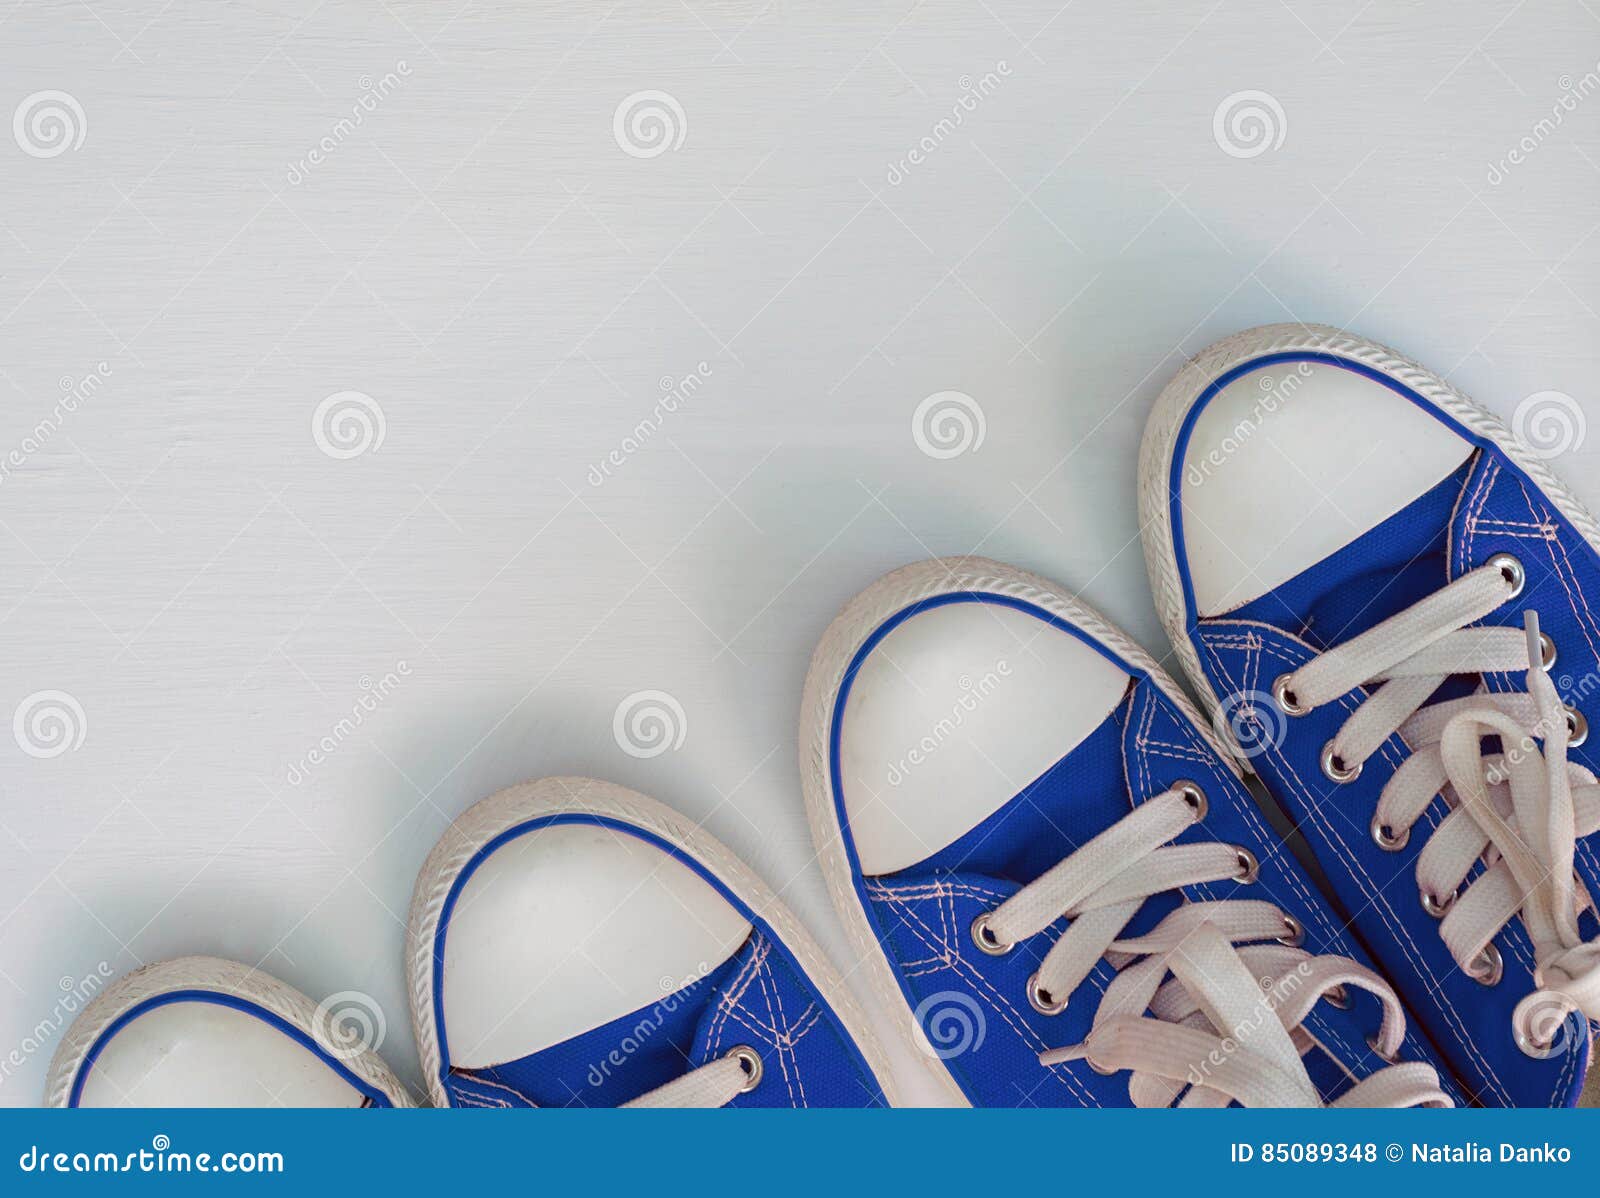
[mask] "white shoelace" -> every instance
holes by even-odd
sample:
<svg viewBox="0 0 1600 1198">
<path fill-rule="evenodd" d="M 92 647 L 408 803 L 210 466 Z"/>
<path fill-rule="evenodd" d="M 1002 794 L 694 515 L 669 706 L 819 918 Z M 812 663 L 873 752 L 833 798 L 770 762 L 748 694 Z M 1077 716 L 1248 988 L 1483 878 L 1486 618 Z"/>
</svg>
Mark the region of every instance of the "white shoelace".
<svg viewBox="0 0 1600 1198">
<path fill-rule="evenodd" d="M 980 950 L 999 956 L 1066 915 L 1072 920 L 1029 981 L 1029 1001 L 1044 1014 L 1058 1014 L 1103 957 L 1119 970 L 1101 999 L 1086 1041 L 1040 1054 L 1044 1066 L 1085 1058 L 1098 1072 L 1132 1071 L 1129 1093 L 1136 1106 L 1199 1106 L 1322 1106 L 1300 1057 L 1319 1045 L 1302 1023 L 1322 998 L 1347 999 L 1350 986 L 1378 995 L 1384 1015 L 1370 1046 L 1387 1059 L 1398 1054 L 1405 1023 L 1396 995 L 1377 974 L 1349 959 L 1312 955 L 1299 947 L 1304 929 L 1270 902 L 1255 900 L 1185 902 L 1144 935 L 1118 939 L 1146 898 L 1183 887 L 1227 880 L 1254 880 L 1258 862 L 1246 849 L 1219 843 L 1166 844 L 1205 816 L 1207 799 L 1197 785 L 1185 781 L 1145 802 L 972 924 L 972 935 Z M 1335 1106 L 1451 1106 L 1430 1065 L 1411 1063 L 1390 1065 L 1355 1083 Z"/>
<path fill-rule="evenodd" d="M 1512 1019 L 1516 1041 L 1530 1056 L 1546 1055 L 1556 1031 L 1572 1012 L 1600 1019 L 1600 942 L 1583 940 L 1577 921 L 1592 899 L 1573 874 L 1577 839 L 1600 829 L 1600 788 L 1593 773 L 1567 760 L 1567 749 L 1588 733 L 1582 716 L 1564 705 L 1548 674 L 1556 646 L 1539 633 L 1537 613 L 1528 611 L 1524 628 L 1470 627 L 1522 592 L 1524 573 L 1516 558 L 1498 553 L 1489 563 L 1277 680 L 1273 692 L 1280 708 L 1296 716 L 1366 685 L 1382 684 L 1357 707 L 1322 753 L 1323 770 L 1334 781 L 1349 781 L 1397 731 L 1412 751 L 1383 789 L 1372 823 L 1373 838 L 1385 849 L 1401 848 L 1438 794 L 1451 806 L 1418 856 L 1417 877 L 1423 907 L 1440 920 L 1439 933 L 1462 970 L 1488 986 L 1499 982 L 1504 964 L 1492 940 L 1519 912 L 1534 947 L 1535 989 L 1519 1002 Z M 1452 675 L 1526 670 L 1526 692 L 1490 692 L 1484 684 L 1471 696 L 1422 705 Z M 1498 737 L 1502 752 L 1483 754 L 1482 737 Z M 1468 875 L 1481 859 L 1487 869 L 1463 888 Z"/>
<path fill-rule="evenodd" d="M 716 1108 L 726 1106 L 740 1094 L 753 1090 L 761 1081 L 762 1067 L 760 1058 L 750 1047 L 738 1046 L 719 1057 L 622 1105 L 629 1108 Z"/>
</svg>

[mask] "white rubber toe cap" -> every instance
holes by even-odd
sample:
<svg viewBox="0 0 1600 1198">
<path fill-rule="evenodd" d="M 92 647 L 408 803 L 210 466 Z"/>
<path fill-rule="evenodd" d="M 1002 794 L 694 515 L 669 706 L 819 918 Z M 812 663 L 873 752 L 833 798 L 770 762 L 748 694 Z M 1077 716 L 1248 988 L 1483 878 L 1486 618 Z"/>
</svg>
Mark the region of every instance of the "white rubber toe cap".
<svg viewBox="0 0 1600 1198">
<path fill-rule="evenodd" d="M 468 879 L 457 901 L 445 937 L 443 1008 L 451 1066 L 482 1068 L 517 1060 L 657 1002 L 722 965 L 748 938 L 752 925 L 698 873 L 649 841 L 612 828 L 578 823 L 552 825 L 521 835 L 495 850 Z"/>
<path fill-rule="evenodd" d="M 1472 454 L 1472 444 L 1418 406 L 1370 377 L 1333 364 L 1279 362 L 1242 374 L 1214 396 L 1196 418 L 1180 465 L 1183 543 L 1199 615 L 1218 615 L 1266 594 L 1372 529 L 1453 473 Z"/>
<path fill-rule="evenodd" d="M 274 1025 L 249 1012 L 207 1001 L 176 1001 L 147 1010 L 133 1019 L 106 1042 L 85 1081 L 78 1105 L 85 1107 L 349 1107 L 362 1105 L 364 1096 L 317 1054 Z"/>
<path fill-rule="evenodd" d="M 1026 611 L 990 602 L 964 601 L 923 609 L 898 624 L 873 648 L 858 670 L 846 701 L 840 731 L 841 785 L 850 831 L 863 872 L 873 877 L 901 870 L 946 847 L 1001 808 L 1096 729 L 1123 699 L 1130 675 L 1074 635 Z"/>
</svg>

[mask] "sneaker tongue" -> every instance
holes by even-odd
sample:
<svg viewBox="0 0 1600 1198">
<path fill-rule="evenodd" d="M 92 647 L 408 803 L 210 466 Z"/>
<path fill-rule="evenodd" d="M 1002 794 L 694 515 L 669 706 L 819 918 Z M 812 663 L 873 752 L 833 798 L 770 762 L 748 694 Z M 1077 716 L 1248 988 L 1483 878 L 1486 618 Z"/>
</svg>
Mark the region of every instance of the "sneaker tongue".
<svg viewBox="0 0 1600 1198">
<path fill-rule="evenodd" d="M 1017 888 L 1034 880 L 1130 812 L 1129 784 L 1124 765 L 1130 707 L 1134 698 L 1123 700 L 1096 730 L 1021 791 L 1002 808 L 947 847 L 901 875 L 936 878 L 970 876 L 992 879 L 996 884 Z M 1125 934 L 1132 936 L 1146 932 L 1180 901 L 1175 894 L 1151 896 L 1129 924 Z"/>
<path fill-rule="evenodd" d="M 1343 643 L 1439 589 L 1450 580 L 1447 565 L 1453 513 L 1477 458 L 1476 454 L 1460 470 L 1362 536 L 1263 597 L 1229 613 L 1226 618 L 1260 621 L 1290 633 L 1321 650 Z"/>
<path fill-rule="evenodd" d="M 722 1007 L 719 997 L 765 941 L 755 932 L 732 958 L 655 1002 L 563 1042 L 514 1061 L 480 1069 L 451 1071 L 445 1080 L 458 1106 L 618 1106 L 670 1081 L 710 1058 L 704 1051 L 706 1026 Z"/>
<path fill-rule="evenodd" d="M 1125 700 L 1090 734 L 993 814 L 943 849 L 904 872 L 909 875 L 978 874 L 1024 884 L 1041 875 L 1082 844 L 1130 812 L 1121 756 L 1128 705 Z"/>
</svg>

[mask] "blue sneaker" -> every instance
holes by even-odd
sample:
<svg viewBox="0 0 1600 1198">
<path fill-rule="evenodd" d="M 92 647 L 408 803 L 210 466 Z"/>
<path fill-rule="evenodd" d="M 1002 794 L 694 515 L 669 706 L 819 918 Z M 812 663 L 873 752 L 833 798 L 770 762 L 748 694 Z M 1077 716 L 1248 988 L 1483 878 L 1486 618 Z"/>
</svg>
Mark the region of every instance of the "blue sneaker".
<svg viewBox="0 0 1600 1198">
<path fill-rule="evenodd" d="M 66 1031 L 49 1070 L 44 1104 L 53 1107 L 398 1107 L 412 1105 L 403 1086 L 375 1052 L 384 1037 L 384 1014 L 370 997 L 353 992 L 337 993 L 320 1004 L 266 973 L 226 960 L 196 956 L 155 963 L 122 977 L 93 999 Z"/>
<path fill-rule="evenodd" d="M 1158 666 L 1120 632 L 1046 580 L 984 559 L 950 559 L 909 566 L 883 578 L 845 607 L 817 648 L 806 684 L 801 731 L 801 775 L 822 865 L 864 970 L 954 1101 L 989 1106 L 1452 1105 L 1430 1045 L 1406 1031 L 1402 1007 L 1263 818 L 1216 739 Z"/>
<path fill-rule="evenodd" d="M 436 1105 L 466 1107 L 626 1106 L 849 1107 L 888 1105 L 889 1077 L 858 1008 L 820 949 L 765 884 L 718 842 L 662 804 L 619 786 L 583 778 L 551 778 L 507 789 L 477 804 L 453 823 L 423 866 L 414 895 L 407 946 L 413 1019 L 427 1086 Z"/>
<path fill-rule="evenodd" d="M 1157 606 L 1186 670 L 1229 738 L 1305 837 L 1339 905 L 1471 1097 L 1487 1105 L 1571 1106 L 1582 1092 L 1591 1052 L 1590 1018 L 1600 1015 L 1600 932 L 1590 895 L 1600 892 L 1600 798 L 1586 713 L 1599 712 L 1600 625 L 1587 597 L 1600 597 L 1600 530 L 1549 471 L 1545 461 L 1581 436 L 1582 413 L 1567 397 L 1546 393 L 1526 400 L 1516 422 L 1545 441 L 1537 453 L 1435 375 L 1383 347 L 1330 328 L 1285 325 L 1249 330 L 1206 349 L 1164 390 L 1147 428 L 1140 467 L 1141 520 Z"/>
</svg>

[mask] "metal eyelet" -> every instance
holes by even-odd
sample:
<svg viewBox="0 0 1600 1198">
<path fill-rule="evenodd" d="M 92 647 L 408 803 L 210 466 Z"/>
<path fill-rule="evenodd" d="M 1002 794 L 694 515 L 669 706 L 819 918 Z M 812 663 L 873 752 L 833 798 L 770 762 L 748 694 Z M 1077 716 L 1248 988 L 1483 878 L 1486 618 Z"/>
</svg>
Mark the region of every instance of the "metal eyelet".
<svg viewBox="0 0 1600 1198">
<path fill-rule="evenodd" d="M 1464 969 L 1464 973 L 1483 986 L 1490 987 L 1497 985 L 1503 976 L 1504 967 L 1502 957 L 1497 947 L 1490 941 Z"/>
<path fill-rule="evenodd" d="M 1259 862 L 1255 854 L 1242 846 L 1234 846 L 1237 864 L 1239 868 L 1235 880 L 1242 884 L 1251 884 L 1257 881 L 1259 874 Z"/>
<path fill-rule="evenodd" d="M 1277 942 L 1288 947 L 1300 947 L 1305 941 L 1305 931 L 1303 925 L 1294 917 L 1284 913 L 1282 917 L 1287 931 L 1286 935 L 1277 938 Z"/>
<path fill-rule="evenodd" d="M 1524 567 L 1516 557 L 1508 553 L 1501 552 L 1493 555 L 1485 562 L 1485 566 L 1497 569 L 1512 588 L 1506 600 L 1514 599 L 1521 595 L 1524 589 L 1526 577 Z"/>
<path fill-rule="evenodd" d="M 726 1056 L 737 1061 L 747 1076 L 746 1083 L 740 1088 L 740 1093 L 748 1093 L 754 1090 L 762 1079 L 763 1067 L 761 1058 L 751 1047 L 740 1045 L 729 1050 Z"/>
<path fill-rule="evenodd" d="M 1038 974 L 1034 973 L 1028 980 L 1027 987 L 1028 999 L 1033 1009 L 1046 1016 L 1056 1016 L 1066 1009 L 1067 999 L 1055 1000 L 1049 991 L 1043 989 L 1038 983 Z"/>
<path fill-rule="evenodd" d="M 1406 829 L 1396 833 L 1387 823 L 1382 823 L 1375 818 L 1370 827 L 1372 839 L 1383 850 L 1389 852 L 1396 852 L 1405 847 L 1409 840 L 1410 830 Z"/>
<path fill-rule="evenodd" d="M 1370 1050 L 1381 1059 L 1391 1064 L 1398 1063 L 1399 1059 L 1398 1053 L 1390 1054 L 1383 1051 L 1375 1034 L 1366 1037 L 1366 1042 Z"/>
<path fill-rule="evenodd" d="M 1340 785 L 1354 780 L 1362 773 L 1363 763 L 1358 763 L 1351 767 L 1346 767 L 1335 751 L 1335 742 L 1331 739 L 1324 747 L 1321 757 L 1321 766 L 1324 773 L 1329 779 Z"/>
<path fill-rule="evenodd" d="M 1296 716 L 1307 714 L 1311 709 L 1300 704 L 1289 684 L 1292 675 L 1286 672 L 1275 680 L 1272 687 L 1273 698 L 1280 710 L 1289 715 Z"/>
<path fill-rule="evenodd" d="M 1554 642 L 1547 634 L 1540 633 L 1541 657 L 1541 669 L 1547 673 L 1552 669 L 1557 659 L 1557 649 Z"/>
<path fill-rule="evenodd" d="M 1565 705 L 1566 719 L 1568 730 L 1568 748 L 1580 747 L 1586 741 L 1589 729 L 1588 722 L 1582 713 L 1571 705 Z"/>
<path fill-rule="evenodd" d="M 1348 988 L 1343 985 L 1338 985 L 1325 993 L 1323 997 L 1329 1004 L 1337 1009 L 1344 1010 L 1350 1009 L 1352 1002 Z"/>
<path fill-rule="evenodd" d="M 1529 1058 L 1544 1060 L 1549 1058 L 1564 1029 L 1558 1025 L 1549 1040 L 1542 1041 L 1536 1038 L 1514 1015 L 1512 1020 L 1515 1044 Z"/>
<path fill-rule="evenodd" d="M 1177 791 L 1194 812 L 1194 817 L 1196 824 L 1204 819 L 1208 811 L 1208 799 L 1202 788 L 1196 783 L 1187 779 L 1181 779 L 1172 783 L 1169 789 Z"/>
<path fill-rule="evenodd" d="M 990 912 L 985 912 L 974 919 L 970 926 L 971 936 L 977 947 L 983 952 L 992 956 L 1002 956 L 1010 952 L 1015 947 L 1014 943 L 1002 942 L 989 925 Z"/>
<path fill-rule="evenodd" d="M 1457 892 L 1452 891 L 1449 895 L 1441 899 L 1426 891 L 1421 891 L 1419 895 L 1422 906 L 1426 913 L 1435 919 L 1443 919 L 1454 904 L 1457 897 Z"/>
<path fill-rule="evenodd" d="M 1548 1059 L 1554 1046 L 1554 1041 L 1547 1043 L 1540 1043 L 1521 1029 L 1515 1029 L 1514 1034 L 1514 1039 L 1517 1046 L 1522 1053 L 1531 1058 L 1541 1060 Z"/>
</svg>

